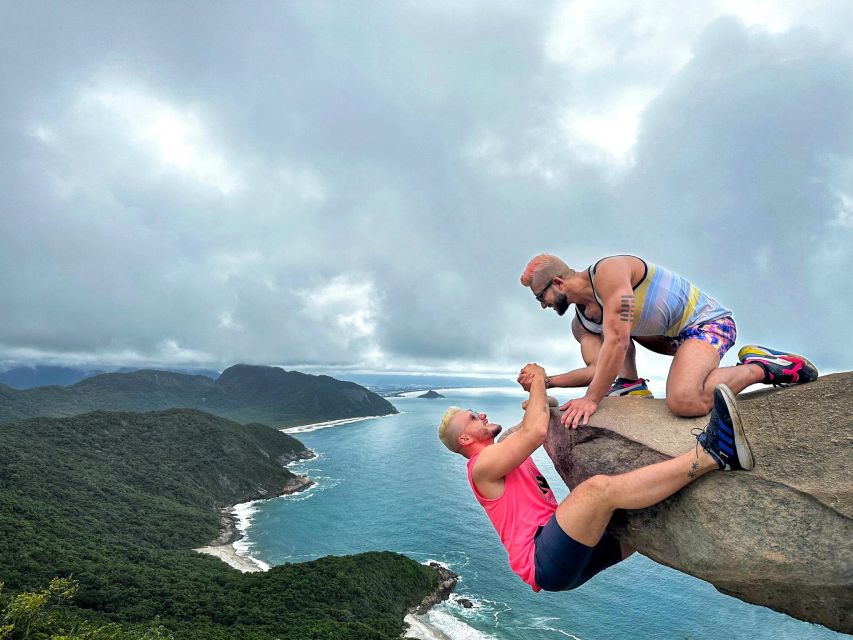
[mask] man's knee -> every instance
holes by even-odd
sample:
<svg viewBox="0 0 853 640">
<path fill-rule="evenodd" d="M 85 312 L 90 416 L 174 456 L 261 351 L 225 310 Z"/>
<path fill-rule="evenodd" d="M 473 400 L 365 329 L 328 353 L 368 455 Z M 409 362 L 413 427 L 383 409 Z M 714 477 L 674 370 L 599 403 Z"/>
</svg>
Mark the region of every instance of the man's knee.
<svg viewBox="0 0 853 640">
<path fill-rule="evenodd" d="M 667 406 L 674 415 L 682 417 L 694 417 L 706 415 L 710 412 L 712 404 L 712 398 L 706 398 L 700 389 L 682 389 L 669 392 L 666 398 L 666 402 Z"/>
<path fill-rule="evenodd" d="M 592 476 L 577 486 L 572 493 L 580 492 L 581 496 L 600 503 L 607 503 L 610 496 L 612 481 L 612 477 L 602 474 Z"/>
</svg>

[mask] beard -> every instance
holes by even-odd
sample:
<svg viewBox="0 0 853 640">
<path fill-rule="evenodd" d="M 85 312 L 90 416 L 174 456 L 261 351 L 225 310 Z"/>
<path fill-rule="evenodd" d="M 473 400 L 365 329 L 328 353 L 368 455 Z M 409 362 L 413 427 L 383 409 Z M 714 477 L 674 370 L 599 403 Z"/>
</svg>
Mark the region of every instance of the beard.
<svg viewBox="0 0 853 640">
<path fill-rule="evenodd" d="M 491 437 L 494 438 L 501 432 L 502 428 L 502 426 L 498 424 L 490 424 L 488 425 L 491 430 L 492 430 Z"/>
<path fill-rule="evenodd" d="M 557 313 L 560 316 L 564 315 L 568 309 L 570 305 L 569 301 L 565 295 L 561 293 L 557 293 L 554 297 L 553 303 L 551 305 Z"/>
</svg>

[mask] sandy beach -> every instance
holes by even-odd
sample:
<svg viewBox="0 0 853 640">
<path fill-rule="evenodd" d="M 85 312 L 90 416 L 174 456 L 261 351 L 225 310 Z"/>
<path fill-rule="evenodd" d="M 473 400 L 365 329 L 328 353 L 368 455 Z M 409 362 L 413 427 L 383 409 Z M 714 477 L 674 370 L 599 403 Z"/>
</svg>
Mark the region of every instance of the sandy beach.
<svg viewBox="0 0 853 640">
<path fill-rule="evenodd" d="M 222 511 L 220 522 L 220 535 L 209 545 L 192 550 L 197 552 L 213 556 L 220 559 L 231 567 L 243 573 L 262 572 L 268 571 L 271 566 L 247 554 L 247 545 L 241 545 L 255 509 L 254 505 L 263 500 L 254 500 L 235 505 Z M 408 629 L 402 633 L 400 637 L 420 640 L 451 640 L 448 636 L 422 619 L 417 613 L 413 612 L 404 616 L 404 622 L 408 624 Z M 308 477 L 297 475 L 288 486 L 284 487 L 279 497 L 301 491 L 315 484 Z M 354 422 L 370 418 L 357 418 L 303 426 L 295 429 L 307 428 L 311 430 L 335 424 Z M 302 461 L 297 459 L 292 464 Z"/>
<path fill-rule="evenodd" d="M 262 562 L 248 556 L 242 556 L 238 554 L 232 545 L 222 545 L 218 546 L 210 546 L 194 549 L 197 552 L 211 555 L 220 559 L 225 562 L 230 566 L 244 573 L 249 572 L 259 572 L 268 570 L 269 566 Z"/>
<path fill-rule="evenodd" d="M 254 504 L 262 500 L 255 500 L 237 504 L 221 512 L 219 537 L 206 546 L 194 549 L 194 551 L 214 556 L 220 559 L 233 568 L 243 572 L 269 571 L 270 566 L 246 553 L 248 547 L 241 542 L 245 536 L 245 530 L 249 526 L 251 517 L 255 510 Z M 280 493 L 267 499 L 289 495 L 305 490 L 314 484 L 307 476 L 295 475 L 282 489 Z M 311 451 L 312 457 L 317 454 Z"/>
<path fill-rule="evenodd" d="M 404 621 L 409 625 L 409 629 L 401 635 L 404 638 L 412 638 L 418 640 L 450 640 L 449 637 L 437 629 L 424 622 L 414 615 L 410 613 L 405 616 Z"/>
<path fill-rule="evenodd" d="M 249 556 L 239 555 L 231 543 L 226 545 L 208 546 L 195 549 L 195 551 L 213 556 L 218 558 L 233 568 L 244 573 L 251 572 L 261 572 L 269 570 L 270 566 Z M 421 640 L 451 640 L 448 636 L 411 613 L 404 616 L 404 622 L 409 625 L 408 629 L 400 637 Z"/>
<path fill-rule="evenodd" d="M 287 434 L 295 434 L 309 432 L 321 429 L 349 424 L 371 419 L 388 417 L 396 414 L 388 414 L 386 415 L 367 416 L 339 419 L 283 428 L 278 429 Z"/>
</svg>

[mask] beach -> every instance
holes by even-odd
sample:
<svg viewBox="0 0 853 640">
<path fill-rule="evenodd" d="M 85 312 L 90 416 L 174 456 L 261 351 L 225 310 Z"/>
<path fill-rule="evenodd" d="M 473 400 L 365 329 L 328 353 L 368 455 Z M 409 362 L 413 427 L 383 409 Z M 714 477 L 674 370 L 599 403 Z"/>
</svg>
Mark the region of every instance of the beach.
<svg viewBox="0 0 853 640">
<path fill-rule="evenodd" d="M 210 546 L 194 549 L 195 551 L 216 557 L 223 561 L 233 568 L 238 570 L 244 573 L 266 571 L 269 567 L 263 563 L 249 556 L 245 556 L 239 555 L 232 545 L 223 545 L 219 546 Z"/>
<path fill-rule="evenodd" d="M 413 614 L 410 613 L 405 616 L 404 621 L 409 625 L 409 629 L 403 633 L 403 638 L 411 638 L 419 640 L 451 640 L 448 636 L 437 629 L 424 622 Z"/>
<path fill-rule="evenodd" d="M 235 505 L 229 510 L 223 511 L 221 522 L 222 530 L 216 540 L 210 545 L 194 549 L 194 551 L 216 557 L 235 569 L 243 573 L 264 572 L 270 569 L 270 565 L 248 554 L 248 547 L 241 543 L 245 536 L 245 532 L 251 522 L 251 516 L 257 511 L 256 504 L 264 500 L 256 500 Z M 400 636 L 419 640 L 450 640 L 450 638 L 439 630 L 425 622 L 413 613 L 408 613 L 403 620 L 408 624 L 408 629 Z M 289 495 L 305 489 L 314 483 L 305 476 L 296 476 L 305 481 L 295 488 L 291 486 L 278 497 Z"/>
<path fill-rule="evenodd" d="M 367 416 L 338 419 L 313 423 L 289 427 L 280 428 L 279 430 L 290 435 L 302 433 L 306 433 L 322 429 L 355 423 L 367 420 L 372 420 L 378 418 L 385 418 L 396 414 L 386 414 L 388 415 Z"/>
<path fill-rule="evenodd" d="M 243 542 L 245 532 L 251 522 L 251 517 L 257 509 L 255 505 L 262 500 L 255 500 L 237 504 L 232 507 L 224 509 L 221 513 L 219 536 L 208 545 L 194 550 L 198 552 L 214 556 L 225 562 L 230 566 L 242 572 L 250 572 L 267 571 L 270 566 L 248 554 L 248 548 Z M 279 494 L 268 499 L 290 495 L 304 490 L 315 484 L 306 476 L 296 475 L 284 486 Z M 287 467 L 304 459 L 288 463 Z M 312 450 L 311 457 L 316 455 Z"/>
</svg>

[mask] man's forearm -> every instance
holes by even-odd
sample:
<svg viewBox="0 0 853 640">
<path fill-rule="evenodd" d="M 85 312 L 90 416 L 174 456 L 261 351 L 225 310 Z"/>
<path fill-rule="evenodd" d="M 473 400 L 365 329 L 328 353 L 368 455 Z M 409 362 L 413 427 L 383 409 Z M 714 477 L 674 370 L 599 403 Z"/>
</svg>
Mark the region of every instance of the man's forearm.
<svg viewBox="0 0 853 640">
<path fill-rule="evenodd" d="M 537 431 L 537 435 L 544 437 L 547 432 L 548 424 L 550 420 L 550 411 L 545 388 L 544 376 L 535 376 L 532 382 L 529 393 L 529 397 L 521 425 L 521 429 L 528 429 Z"/>
<path fill-rule="evenodd" d="M 598 356 L 595 373 L 585 396 L 598 403 L 607 393 L 618 373 L 631 340 L 621 341 L 616 339 L 610 340 L 605 338 Z"/>
<path fill-rule="evenodd" d="M 594 377 L 596 367 L 592 365 L 586 367 L 548 377 L 548 388 L 567 388 L 582 387 L 590 385 Z"/>
</svg>

